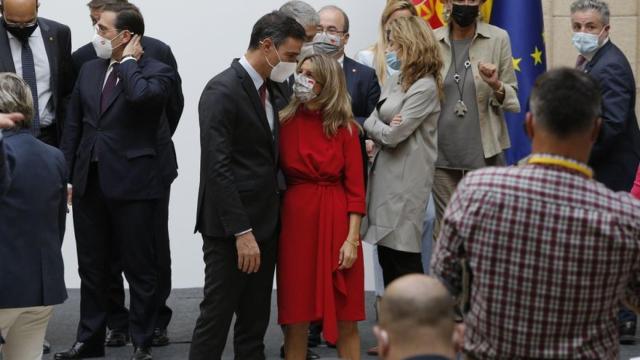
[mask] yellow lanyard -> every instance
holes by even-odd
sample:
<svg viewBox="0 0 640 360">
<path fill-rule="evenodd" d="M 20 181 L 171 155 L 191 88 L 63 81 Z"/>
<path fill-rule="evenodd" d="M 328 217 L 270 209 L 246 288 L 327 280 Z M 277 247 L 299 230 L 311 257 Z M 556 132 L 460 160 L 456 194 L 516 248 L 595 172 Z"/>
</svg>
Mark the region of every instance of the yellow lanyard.
<svg viewBox="0 0 640 360">
<path fill-rule="evenodd" d="M 588 178 L 593 178 L 593 171 L 588 167 L 584 165 L 574 161 L 554 156 L 548 155 L 532 155 L 528 161 L 528 164 L 549 165 L 557 166 L 565 168 L 576 171 L 584 175 Z"/>
</svg>

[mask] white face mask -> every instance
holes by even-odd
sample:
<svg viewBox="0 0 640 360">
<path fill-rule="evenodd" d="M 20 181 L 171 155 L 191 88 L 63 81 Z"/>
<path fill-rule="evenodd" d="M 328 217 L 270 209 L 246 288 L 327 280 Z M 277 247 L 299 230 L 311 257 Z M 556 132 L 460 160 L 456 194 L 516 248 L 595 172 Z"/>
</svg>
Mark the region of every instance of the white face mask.
<svg viewBox="0 0 640 360">
<path fill-rule="evenodd" d="M 119 37 L 123 32 L 119 33 L 117 36 L 110 40 L 107 39 L 101 36 L 96 32 L 92 40 L 92 43 L 98 57 L 104 59 L 111 59 L 114 48 L 112 46 L 112 41 Z M 122 45 L 121 43 L 118 47 Z"/>
<path fill-rule="evenodd" d="M 316 82 L 312 79 L 302 74 L 295 74 L 295 82 L 293 85 L 293 91 L 295 96 L 300 102 L 305 103 L 310 101 L 317 97 L 317 95 L 313 89 Z"/>
<path fill-rule="evenodd" d="M 296 62 L 283 62 L 276 48 L 276 54 L 278 55 L 279 63 L 274 66 L 270 63 L 268 57 L 267 59 L 265 55 L 268 65 L 272 67 L 271 75 L 268 77 L 273 81 L 281 83 L 288 79 L 296 70 L 297 66 Z"/>
</svg>

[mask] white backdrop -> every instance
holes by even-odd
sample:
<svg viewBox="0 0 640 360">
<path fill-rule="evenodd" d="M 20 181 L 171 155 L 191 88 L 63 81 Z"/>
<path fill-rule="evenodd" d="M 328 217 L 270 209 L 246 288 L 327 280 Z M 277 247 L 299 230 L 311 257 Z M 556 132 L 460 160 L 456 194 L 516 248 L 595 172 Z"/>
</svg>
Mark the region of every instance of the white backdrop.
<svg viewBox="0 0 640 360">
<path fill-rule="evenodd" d="M 146 34 L 164 41 L 172 47 L 183 81 L 185 107 L 182 119 L 174 138 L 178 153 L 179 175 L 172 188 L 169 225 L 171 238 L 173 281 L 173 288 L 202 287 L 204 277 L 204 266 L 201 249 L 202 241 L 200 236 L 193 233 L 199 177 L 199 134 L 197 106 L 202 89 L 209 79 L 229 66 L 232 59 L 243 55 L 248 45 L 251 29 L 257 19 L 268 12 L 280 7 L 284 0 L 233 0 L 229 1 L 197 0 L 169 1 L 163 0 L 133 0 L 140 7 L 146 22 Z M 331 4 L 339 6 L 348 13 L 351 23 L 351 38 L 347 48 L 347 54 L 352 56 L 375 41 L 379 19 L 385 0 L 307 0 L 316 9 Z M 42 0 L 39 15 L 69 25 L 72 31 L 74 50 L 90 41 L 93 34 L 88 9 L 85 5 L 88 0 Z M 80 284 L 78 275 L 74 233 L 70 215 L 67 224 L 67 231 L 63 248 L 67 288 L 78 288 Z M 366 289 L 373 290 L 373 282 L 371 248 L 365 244 Z"/>
</svg>

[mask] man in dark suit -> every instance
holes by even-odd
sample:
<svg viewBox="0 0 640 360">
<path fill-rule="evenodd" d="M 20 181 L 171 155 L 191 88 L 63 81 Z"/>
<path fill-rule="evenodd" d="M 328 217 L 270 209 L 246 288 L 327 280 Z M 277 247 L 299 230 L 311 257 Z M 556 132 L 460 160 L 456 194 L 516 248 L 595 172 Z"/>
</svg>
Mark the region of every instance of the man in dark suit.
<svg viewBox="0 0 640 360">
<path fill-rule="evenodd" d="M 348 16 L 340 7 L 329 5 L 322 8 L 319 12 L 320 19 L 319 34 L 316 39 L 322 41 L 326 42 L 334 47 L 333 55 L 342 66 L 345 75 L 348 91 L 352 101 L 352 109 L 356 120 L 361 126 L 373 111 L 380 97 L 381 91 L 377 77 L 374 69 L 361 64 L 346 56 L 344 50 L 348 42 L 350 36 L 349 32 L 350 24 Z M 364 165 L 365 177 L 365 183 L 367 180 L 368 158 L 365 145 L 365 136 L 361 136 L 361 146 Z"/>
<path fill-rule="evenodd" d="M 164 346 L 169 344 L 169 339 L 167 335 L 167 328 L 172 316 L 172 311 L 166 303 L 171 291 L 171 264 L 168 219 L 170 192 L 170 187 L 167 193 L 158 209 L 156 229 L 157 233 L 157 255 L 159 274 L 158 300 L 160 305 L 152 342 L 152 346 Z M 145 56 L 159 61 L 169 66 L 176 72 L 178 83 L 173 89 L 165 110 L 158 135 L 159 142 L 168 141 L 173 151 L 166 153 L 168 159 L 162 160 L 174 165 L 174 171 L 178 168 L 174 145 L 171 139 L 177 128 L 184 106 L 184 100 L 177 63 L 170 47 L 161 41 L 145 35 L 141 40 Z M 105 344 L 110 347 L 118 347 L 125 346 L 129 339 L 129 315 L 125 303 L 125 293 L 122 276 L 122 266 L 117 255 L 111 259 L 112 274 L 109 297 L 109 312 L 107 320 L 107 332 Z M 81 68 L 86 62 L 96 59 L 97 55 L 92 43 L 88 43 L 74 52 L 72 56 L 75 74 L 79 73 Z M 91 0 L 88 5 L 92 22 L 96 26 L 105 5 L 112 3 L 128 3 L 128 0 Z M 112 255 L 117 254 L 117 249 L 113 250 Z"/>
<path fill-rule="evenodd" d="M 623 53 L 609 38 L 610 26 L 609 20 L 610 12 L 607 4 L 602 1 L 593 1 L 577 0 L 571 4 L 571 20 L 574 33 L 573 42 L 580 54 L 576 66 L 594 78 L 601 88 L 602 98 L 602 125 L 599 137 L 592 150 L 589 165 L 593 168 L 596 179 L 612 190 L 629 192 L 632 188 L 636 170 L 640 161 L 640 131 L 635 113 L 636 85 L 631 66 Z M 620 341 L 624 344 L 634 343 L 635 339 L 637 318 L 633 312 L 624 309 L 620 313 Z"/>
<path fill-rule="evenodd" d="M 29 84 L 34 100 L 35 111 L 32 126 L 32 131 L 39 139 L 53 146 L 58 146 L 61 139 L 66 106 L 70 94 L 73 88 L 74 78 L 71 61 L 71 36 L 70 29 L 65 25 L 38 16 L 39 1 L 35 0 L 2 0 L 0 6 L 3 15 L 0 24 L 0 72 L 14 72 L 21 76 Z"/>
<path fill-rule="evenodd" d="M 150 349 L 158 309 L 157 292 L 159 273 L 157 269 L 155 230 L 157 209 L 176 175 L 173 165 L 164 161 L 167 152 L 172 151 L 169 142 L 158 139 L 158 132 L 171 90 L 177 83 L 177 76 L 171 68 L 156 60 L 142 56 L 140 40 L 144 33 L 144 21 L 137 7 L 131 4 L 107 4 L 97 25 L 98 37 L 93 41 L 100 59 L 91 61 L 82 67 L 71 99 L 62 147 L 70 169 L 73 188 L 74 221 L 81 281 L 81 302 L 80 321 L 76 342 L 69 351 L 56 354 L 56 359 L 75 359 L 94 356 L 104 356 L 105 327 L 108 310 L 108 299 L 112 242 L 116 242 L 124 272 L 130 286 L 131 303 L 129 319 L 131 337 L 134 348 L 133 359 L 151 359 Z"/>
<path fill-rule="evenodd" d="M 454 301 L 447 290 L 437 279 L 424 275 L 415 274 L 402 277 L 391 283 L 385 290 L 385 296 L 381 299 L 378 325 L 373 329 L 378 345 L 380 359 L 391 360 L 450 360 L 456 358 L 455 346 L 460 346 L 463 339 L 462 327 L 456 327 L 454 320 Z"/>
<path fill-rule="evenodd" d="M 30 128 L 34 112 L 32 96 L 28 86 L 17 74 L 3 72 L 0 76 L 0 109 L 13 114 L 0 114 L 0 272 L 0 297 L 0 348 L 7 359 L 31 359 L 42 358 L 42 345 L 47 325 L 53 310 L 53 306 L 64 302 L 67 296 L 64 280 L 64 268 L 61 248 L 64 235 L 67 209 L 66 204 L 66 166 L 64 158 L 60 150 L 45 144 L 33 137 Z"/>
<path fill-rule="evenodd" d="M 272 288 L 277 251 L 279 215 L 279 188 L 277 179 L 278 159 L 278 110 L 286 104 L 274 82 L 284 82 L 295 70 L 297 60 L 306 32 L 294 19 L 276 11 L 264 16 L 254 25 L 248 51 L 241 59 L 233 61 L 230 67 L 212 79 L 204 89 L 199 103 L 201 150 L 201 169 L 196 228 L 203 236 L 205 269 L 204 299 L 200 305 L 201 313 L 195 327 L 189 360 L 221 359 L 232 318 L 236 315 L 234 338 L 235 357 L 239 359 L 265 359 L 263 338 L 269 322 Z"/>
</svg>

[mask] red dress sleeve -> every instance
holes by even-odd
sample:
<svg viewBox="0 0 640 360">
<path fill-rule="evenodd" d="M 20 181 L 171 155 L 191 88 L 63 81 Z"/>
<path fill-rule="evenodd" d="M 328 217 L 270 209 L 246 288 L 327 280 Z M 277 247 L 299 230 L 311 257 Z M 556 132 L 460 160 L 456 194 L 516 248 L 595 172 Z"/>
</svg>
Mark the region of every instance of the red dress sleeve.
<svg viewBox="0 0 640 360">
<path fill-rule="evenodd" d="M 364 215 L 366 211 L 365 200 L 364 175 L 363 162 L 358 130 L 355 126 L 351 126 L 351 132 L 347 129 L 343 129 L 343 151 L 345 167 L 343 181 L 347 199 L 347 211 L 350 213 L 355 213 Z"/>
<path fill-rule="evenodd" d="M 640 199 L 640 168 L 639 166 L 638 170 L 634 184 L 633 189 L 632 187 L 631 193 L 635 198 Z"/>
</svg>

